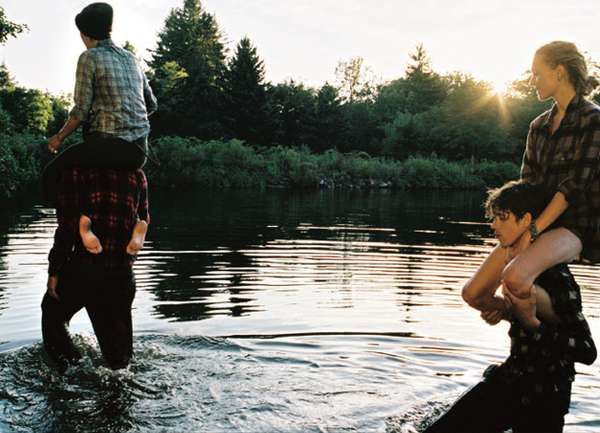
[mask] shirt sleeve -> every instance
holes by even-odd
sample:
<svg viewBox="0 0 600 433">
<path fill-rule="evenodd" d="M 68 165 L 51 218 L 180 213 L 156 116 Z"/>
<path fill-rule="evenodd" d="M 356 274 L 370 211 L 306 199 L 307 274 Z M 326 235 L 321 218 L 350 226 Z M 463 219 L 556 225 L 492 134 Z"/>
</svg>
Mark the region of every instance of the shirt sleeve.
<svg viewBox="0 0 600 433">
<path fill-rule="evenodd" d="M 586 200 L 586 195 L 589 188 L 598 175 L 598 166 L 600 162 L 600 116 L 594 116 L 583 135 L 581 145 L 581 152 L 574 151 L 574 158 L 571 163 L 566 177 L 561 182 L 558 186 L 558 191 L 562 192 L 565 196 L 567 201 L 571 204 Z"/>
<path fill-rule="evenodd" d="M 143 86 L 143 90 L 144 98 L 148 115 L 150 115 L 156 111 L 158 107 L 156 98 L 150 86 L 146 76 L 142 70 Z"/>
<path fill-rule="evenodd" d="M 533 127 L 533 121 L 530 125 L 527 137 L 525 151 L 523 156 L 520 174 L 520 178 L 525 181 L 530 182 L 535 182 L 537 177 L 536 175 L 538 168 L 536 157 L 535 145 L 536 139 L 536 133 Z"/>
<path fill-rule="evenodd" d="M 74 106 L 69 115 L 82 121 L 88 121 L 94 95 L 95 65 L 93 58 L 89 51 L 86 51 L 80 55 L 78 62 L 76 74 L 76 80 L 74 92 Z"/>
<path fill-rule="evenodd" d="M 57 196 L 57 208 L 56 212 L 58 224 L 54 237 L 54 242 L 48 257 L 49 263 L 48 271 L 49 275 L 54 276 L 58 274 L 71 255 L 78 235 L 78 226 L 80 214 L 79 206 L 80 200 L 81 188 L 78 188 L 76 173 L 69 171 L 65 171 L 61 176 Z"/>
</svg>

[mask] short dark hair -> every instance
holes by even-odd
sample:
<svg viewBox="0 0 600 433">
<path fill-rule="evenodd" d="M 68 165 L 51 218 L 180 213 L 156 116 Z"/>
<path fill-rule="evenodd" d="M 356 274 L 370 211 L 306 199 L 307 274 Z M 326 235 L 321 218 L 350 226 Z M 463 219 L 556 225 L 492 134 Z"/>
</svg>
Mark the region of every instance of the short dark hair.
<svg viewBox="0 0 600 433">
<path fill-rule="evenodd" d="M 520 180 L 518 181 L 511 181 L 498 188 L 488 190 L 488 196 L 484 205 L 486 218 L 492 219 L 496 216 L 511 212 L 520 220 L 528 211 L 533 218 L 537 218 L 547 205 L 551 198 L 547 188 L 541 185 Z"/>
<path fill-rule="evenodd" d="M 109 38 L 112 30 L 113 14 L 113 9 L 108 3 L 98 2 L 86 6 L 75 18 L 76 25 L 80 32 L 87 36 L 97 40 L 101 40 Z"/>
</svg>

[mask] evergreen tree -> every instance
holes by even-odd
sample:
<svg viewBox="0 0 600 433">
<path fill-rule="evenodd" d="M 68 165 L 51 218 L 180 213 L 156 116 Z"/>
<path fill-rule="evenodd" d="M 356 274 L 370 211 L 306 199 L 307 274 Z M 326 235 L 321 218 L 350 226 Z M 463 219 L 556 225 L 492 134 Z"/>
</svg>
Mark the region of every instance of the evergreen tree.
<svg viewBox="0 0 600 433">
<path fill-rule="evenodd" d="M 239 138 L 251 143 L 258 143 L 265 138 L 265 128 L 267 127 L 266 92 L 264 81 L 265 71 L 264 62 L 258 58 L 256 48 L 252 46 L 251 42 L 246 36 L 238 43 L 234 56 L 229 63 L 229 67 L 225 76 L 225 88 L 227 103 L 226 115 L 229 121 L 231 130 L 235 138 Z"/>
<path fill-rule="evenodd" d="M 0 89 L 11 89 L 15 87 L 15 84 L 14 80 L 10 74 L 5 64 L 4 63 L 0 65 Z"/>
<path fill-rule="evenodd" d="M 268 110 L 271 116 L 271 143 L 288 146 L 307 145 L 314 148 L 318 140 L 315 134 L 316 127 L 315 98 L 315 93 L 313 89 L 307 88 L 302 84 L 298 84 L 291 80 L 291 81 L 267 87 Z"/>
<path fill-rule="evenodd" d="M 429 58 L 425 49 L 420 43 L 409 56 L 411 61 L 407 66 L 405 80 L 405 97 L 406 111 L 414 114 L 425 111 L 439 104 L 444 100 L 448 93 L 448 84 L 439 75 L 432 71 Z"/>
<path fill-rule="evenodd" d="M 319 89 L 316 98 L 316 133 L 318 140 L 315 150 L 320 152 L 328 149 L 337 148 L 343 145 L 344 133 L 344 122 L 340 96 L 337 88 L 327 83 Z"/>
<path fill-rule="evenodd" d="M 159 41 L 149 64 L 156 74 L 170 62 L 175 62 L 185 77 L 177 82 L 177 86 L 172 90 L 181 100 L 170 114 L 159 108 L 159 116 L 154 120 L 159 130 L 173 128 L 172 121 L 176 119 L 178 133 L 185 135 L 194 135 L 204 138 L 222 137 L 225 133 L 221 120 L 224 108 L 223 99 L 223 81 L 225 69 L 225 49 L 215 17 L 203 10 L 199 0 L 185 0 L 183 7 L 173 9 L 165 21 L 165 26 L 159 34 Z"/>
</svg>

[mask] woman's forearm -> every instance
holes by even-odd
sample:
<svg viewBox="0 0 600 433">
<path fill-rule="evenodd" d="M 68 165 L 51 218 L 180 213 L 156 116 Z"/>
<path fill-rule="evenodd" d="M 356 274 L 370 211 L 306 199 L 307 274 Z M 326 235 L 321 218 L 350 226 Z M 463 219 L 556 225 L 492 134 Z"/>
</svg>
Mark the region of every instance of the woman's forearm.
<svg viewBox="0 0 600 433">
<path fill-rule="evenodd" d="M 537 228 L 540 233 L 547 229 L 551 224 L 555 222 L 562 213 L 567 209 L 569 205 L 563 193 L 558 191 L 544 210 L 536 220 L 535 224 Z"/>
</svg>

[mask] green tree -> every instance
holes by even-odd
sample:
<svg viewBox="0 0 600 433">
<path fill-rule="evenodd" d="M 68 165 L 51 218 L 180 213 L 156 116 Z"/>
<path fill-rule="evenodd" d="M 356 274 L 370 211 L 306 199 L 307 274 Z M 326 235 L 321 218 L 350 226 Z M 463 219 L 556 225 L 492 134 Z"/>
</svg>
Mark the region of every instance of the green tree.
<svg viewBox="0 0 600 433">
<path fill-rule="evenodd" d="M 368 99 L 373 97 L 375 90 L 375 85 L 370 77 L 371 73 L 370 69 L 364 66 L 364 59 L 361 57 L 356 57 L 346 61 L 339 61 L 335 71 L 336 76 L 339 84 L 340 94 L 344 101 L 351 103 L 357 101 Z"/>
<path fill-rule="evenodd" d="M 174 8 L 167 18 L 163 29 L 159 34 L 158 44 L 149 64 L 156 74 L 169 62 L 175 62 L 188 75 L 179 82 L 178 90 L 183 99 L 167 117 L 177 119 L 178 132 L 185 135 L 196 135 L 204 138 L 219 137 L 225 133 L 221 120 L 224 108 L 223 91 L 223 79 L 226 68 L 225 61 L 225 49 L 217 22 L 214 16 L 203 10 L 199 0 L 185 0 L 182 8 Z"/>
<path fill-rule="evenodd" d="M 0 65 L 0 89 L 12 89 L 14 88 L 16 84 L 14 80 L 10 74 L 5 64 L 4 63 Z"/>
<path fill-rule="evenodd" d="M 430 60 L 423 45 L 419 44 L 409 56 L 410 60 L 406 68 L 404 78 L 396 80 L 381 88 L 377 103 L 380 106 L 378 110 L 381 116 L 388 119 L 392 117 L 398 112 L 406 112 L 414 114 L 425 111 L 439 104 L 446 98 L 449 89 L 447 80 L 431 69 Z"/>
<path fill-rule="evenodd" d="M 0 65 L 0 92 L 7 92 L 14 89 L 15 83 L 8 70 L 4 63 Z M 12 131 L 14 127 L 10 114 L 3 108 L 2 103 L 1 97 L 0 99 L 0 134 L 4 134 L 8 133 Z"/>
<path fill-rule="evenodd" d="M 303 84 L 298 84 L 291 80 L 290 81 L 267 87 L 268 111 L 271 117 L 271 135 L 268 141 L 274 144 L 293 146 L 306 145 L 315 147 L 318 140 L 315 134 L 316 127 L 315 98 L 315 89 L 306 88 Z"/>
<path fill-rule="evenodd" d="M 518 79 L 512 82 L 508 90 L 506 98 L 506 105 L 511 121 L 510 134 L 519 144 L 520 154 L 522 154 L 530 124 L 533 119 L 551 107 L 552 101 L 540 101 L 537 96 L 536 90 L 534 86 L 530 84 L 530 73 L 526 72 Z"/>
<path fill-rule="evenodd" d="M 52 115 L 48 123 L 46 130 L 46 135 L 49 136 L 56 133 L 66 122 L 68 118 L 70 103 L 70 96 L 62 95 L 58 96 L 51 96 L 51 105 Z"/>
<path fill-rule="evenodd" d="M 9 37 L 16 37 L 20 33 L 28 29 L 28 26 L 24 24 L 19 24 L 9 21 L 5 14 L 4 8 L 0 6 L 0 45 L 5 43 Z"/>
<path fill-rule="evenodd" d="M 53 120 L 52 98 L 49 94 L 35 89 L 28 89 L 20 87 L 16 87 L 13 89 L 4 89 L 0 90 L 0 104 L 10 115 L 15 131 L 19 132 L 26 131 L 30 131 L 43 134 L 46 133 L 49 123 Z"/>
<path fill-rule="evenodd" d="M 233 57 L 230 61 L 225 76 L 226 114 L 230 128 L 235 138 L 242 139 L 250 143 L 258 143 L 265 138 L 265 130 L 267 126 L 267 105 L 266 92 L 264 80 L 265 74 L 264 62 L 258 57 L 257 50 L 245 36 L 238 44 Z"/>
<path fill-rule="evenodd" d="M 130 41 L 126 41 L 123 46 L 122 48 L 128 51 L 134 55 L 137 55 L 137 51 L 135 47 Z"/>
<path fill-rule="evenodd" d="M 345 134 L 345 124 L 339 91 L 335 86 L 325 83 L 318 91 L 316 98 L 316 116 L 315 133 L 318 138 L 315 146 L 313 146 L 313 150 L 320 152 L 330 149 L 343 147 Z"/>
</svg>

